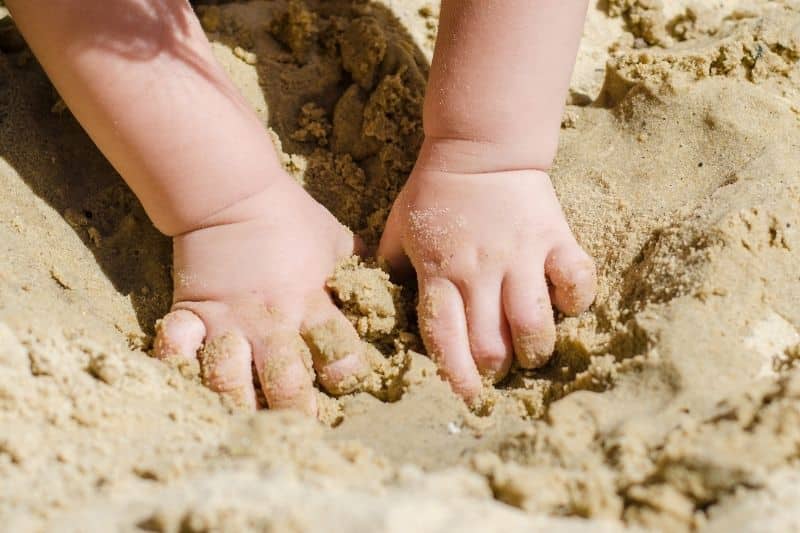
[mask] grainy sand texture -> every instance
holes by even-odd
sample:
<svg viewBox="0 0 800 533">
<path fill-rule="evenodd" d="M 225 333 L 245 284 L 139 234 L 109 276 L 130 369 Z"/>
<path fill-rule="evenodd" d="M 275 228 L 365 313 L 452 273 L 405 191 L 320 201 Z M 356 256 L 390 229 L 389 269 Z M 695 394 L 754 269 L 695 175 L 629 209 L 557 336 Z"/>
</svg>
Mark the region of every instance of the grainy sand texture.
<svg viewBox="0 0 800 533">
<path fill-rule="evenodd" d="M 576 237 L 598 261 L 600 293 L 590 311 L 577 318 L 558 318 L 557 354 L 539 371 L 515 371 L 470 411 L 442 383 L 417 338 L 414 286 L 398 287 L 375 265 L 352 260 L 341 265 L 328 283 L 335 299 L 371 348 L 375 372 L 365 391 L 335 399 L 320 393 L 322 423 L 280 412 L 241 413 L 201 386 L 194 368 L 173 368 L 149 357 L 155 321 L 170 307 L 170 243 L 153 229 L 138 202 L 76 123 L 6 18 L 0 29 L 0 529 L 11 531 L 305 532 L 336 531 L 788 531 L 800 529 L 800 466 L 800 278 L 800 2 L 792 0 L 592 0 L 565 113 L 553 180 Z M 217 55 L 256 111 L 292 176 L 369 244 L 375 244 L 394 196 L 411 168 L 421 141 L 421 104 L 437 26 L 438 4 L 424 0 L 250 0 L 195 7 Z"/>
</svg>

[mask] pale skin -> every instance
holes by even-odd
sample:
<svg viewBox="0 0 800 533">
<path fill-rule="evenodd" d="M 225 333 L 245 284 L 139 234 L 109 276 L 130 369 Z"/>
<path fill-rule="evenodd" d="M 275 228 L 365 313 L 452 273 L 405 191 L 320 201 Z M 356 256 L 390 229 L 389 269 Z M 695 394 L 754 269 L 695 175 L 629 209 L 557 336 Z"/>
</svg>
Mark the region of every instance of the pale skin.
<svg viewBox="0 0 800 533">
<path fill-rule="evenodd" d="M 324 283 L 340 260 L 358 250 L 354 236 L 283 171 L 263 127 L 216 62 L 189 4 L 181 0 L 6 0 L 6 4 L 31 47 L 74 115 L 137 195 L 157 228 L 174 239 L 174 307 L 158 326 L 154 352 L 160 358 L 200 359 L 206 384 L 248 408 L 257 406 L 251 367 L 255 369 L 270 407 L 317 412 L 313 379 L 332 393 L 348 392 L 369 369 L 353 327 L 332 303 Z M 419 322 L 425 345 L 454 390 L 469 402 L 480 393 L 482 376 L 495 381 L 505 376 L 514 358 L 525 369 L 543 365 L 552 353 L 556 335 L 551 304 L 570 316 L 584 311 L 595 297 L 594 263 L 573 238 L 546 172 L 554 157 L 563 102 L 580 35 L 587 0 L 505 0 L 491 3 L 474 0 L 445 0 L 424 109 L 425 140 L 417 164 L 392 211 L 378 251 L 400 275 L 414 266 L 420 286 Z M 308 349 L 304 342 L 320 326 L 336 332 L 350 351 L 331 355 Z"/>
<path fill-rule="evenodd" d="M 586 0 L 507 0 L 490 3 L 477 0 L 442 0 L 438 38 L 426 94 L 423 119 L 426 138 L 414 170 L 394 205 L 378 251 L 399 271 L 408 258 L 416 271 L 420 289 L 419 322 L 425 345 L 456 392 L 471 401 L 481 391 L 481 374 L 497 382 L 506 374 L 515 356 L 520 366 L 533 369 L 546 363 L 555 348 L 555 326 L 551 303 L 568 316 L 584 311 L 595 298 L 595 270 L 592 260 L 577 243 L 565 219 L 547 173 L 555 155 L 563 107 L 587 6 Z"/>
</svg>

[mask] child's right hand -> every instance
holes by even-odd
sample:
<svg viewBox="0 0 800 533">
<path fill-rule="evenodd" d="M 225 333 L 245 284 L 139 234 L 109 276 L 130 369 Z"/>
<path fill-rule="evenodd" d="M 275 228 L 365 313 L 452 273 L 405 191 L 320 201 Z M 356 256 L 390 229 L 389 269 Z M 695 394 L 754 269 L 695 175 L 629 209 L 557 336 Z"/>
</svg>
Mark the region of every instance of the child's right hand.
<svg viewBox="0 0 800 533">
<path fill-rule="evenodd" d="M 238 203 L 212 216 L 196 229 L 174 237 L 174 305 L 158 326 L 154 353 L 159 358 L 199 358 L 203 383 L 249 408 L 257 406 L 252 372 L 254 368 L 270 406 L 296 408 L 312 414 L 317 413 L 312 364 L 321 385 L 333 393 L 344 393 L 354 388 L 369 370 L 355 329 L 334 305 L 325 290 L 325 283 L 339 261 L 354 252 L 354 235 L 287 176 L 282 176 L 263 192 Z"/>
</svg>

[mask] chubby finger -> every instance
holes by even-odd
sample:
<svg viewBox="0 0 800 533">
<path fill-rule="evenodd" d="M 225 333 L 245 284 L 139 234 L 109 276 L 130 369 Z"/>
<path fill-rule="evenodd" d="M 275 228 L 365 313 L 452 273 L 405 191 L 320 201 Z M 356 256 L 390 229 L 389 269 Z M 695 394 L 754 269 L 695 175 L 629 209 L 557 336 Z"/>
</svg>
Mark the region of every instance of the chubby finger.
<svg viewBox="0 0 800 533">
<path fill-rule="evenodd" d="M 481 375 L 490 376 L 495 383 L 500 380 L 507 374 L 513 359 L 513 349 L 508 326 L 502 304 L 501 279 L 493 279 L 482 282 L 475 280 L 462 289 L 468 330 L 470 350 Z"/>
<path fill-rule="evenodd" d="M 156 323 L 156 336 L 153 349 L 153 354 L 156 358 L 164 360 L 170 359 L 185 360 L 194 360 L 202 344 L 206 334 L 206 327 L 202 320 L 192 312 L 184 309 L 177 309 L 169 313 Z"/>
<path fill-rule="evenodd" d="M 441 373 L 451 385 L 455 392 L 469 402 L 473 400 L 479 395 L 481 388 L 481 379 L 475 362 L 470 351 L 466 320 L 463 300 L 457 287 L 449 280 L 442 278 L 420 279 L 419 301 L 418 310 L 420 331 L 429 354 L 439 367 Z"/>
<path fill-rule="evenodd" d="M 314 416 L 318 413 L 312 373 L 311 353 L 295 328 L 271 328 L 264 335 L 252 340 L 255 367 L 265 396 L 271 409 L 295 409 Z"/>
<path fill-rule="evenodd" d="M 381 237 L 376 256 L 379 260 L 382 259 L 386 261 L 391 271 L 392 275 L 398 279 L 404 279 L 412 275 L 413 269 L 402 245 L 402 233 L 398 218 L 399 218 L 397 209 L 393 208 L 389 216 L 383 233 Z M 396 201 L 402 201 L 402 194 L 401 194 Z"/>
<path fill-rule="evenodd" d="M 588 309 L 595 297 L 596 291 L 596 271 L 594 262 L 591 257 L 576 243 L 555 248 L 549 255 L 545 263 L 545 271 L 553 286 L 553 304 L 566 315 L 575 316 Z"/>
<path fill-rule="evenodd" d="M 310 350 L 318 381 L 330 393 L 336 395 L 346 394 L 357 390 L 369 374 L 371 370 L 365 355 L 364 346 L 352 324 L 329 300 L 315 307 L 301 331 L 302 337 Z"/>
<path fill-rule="evenodd" d="M 524 368 L 537 368 L 543 366 L 553 353 L 556 335 L 553 312 L 549 298 L 547 285 L 543 270 L 536 271 L 515 271 L 508 274 L 503 282 L 503 305 L 512 336 L 514 349 L 519 365 Z"/>
<path fill-rule="evenodd" d="M 202 382 L 209 388 L 225 396 L 239 406 L 250 409 L 256 409 L 256 397 L 252 379 L 251 362 L 251 351 L 249 343 L 242 333 L 232 328 L 226 329 L 211 330 L 204 345 L 199 352 L 198 357 L 200 364 Z"/>
</svg>

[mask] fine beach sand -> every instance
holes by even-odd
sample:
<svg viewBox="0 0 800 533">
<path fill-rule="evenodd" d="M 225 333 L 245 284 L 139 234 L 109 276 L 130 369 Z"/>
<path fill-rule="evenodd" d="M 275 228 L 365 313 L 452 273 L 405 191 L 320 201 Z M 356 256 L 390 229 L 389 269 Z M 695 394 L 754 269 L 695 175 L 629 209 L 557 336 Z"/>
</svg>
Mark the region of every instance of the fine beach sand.
<svg viewBox="0 0 800 533">
<path fill-rule="evenodd" d="M 336 399 L 320 393 L 322 424 L 288 412 L 241 413 L 201 385 L 193 367 L 174 368 L 149 357 L 154 324 L 170 305 L 170 245 L 150 224 L 139 204 L 77 124 L 7 21 L 0 28 L 0 454 L 0 530 L 29 531 L 378 531 L 782 531 L 800 527 L 800 363 L 800 104 L 800 1 L 780 0 L 592 0 L 562 126 L 560 150 L 551 176 L 574 232 L 599 265 L 599 293 L 591 310 L 576 318 L 559 317 L 556 355 L 541 371 L 515 371 L 470 412 L 437 376 L 417 337 L 413 286 L 397 287 L 377 266 L 353 259 L 340 265 L 329 282 L 332 294 L 371 348 L 376 369 L 364 392 Z M 216 54 L 273 135 L 284 165 L 314 196 L 372 246 L 421 143 L 421 103 L 436 31 L 438 4 L 426 0 L 253 0 L 196 7 Z"/>
</svg>

